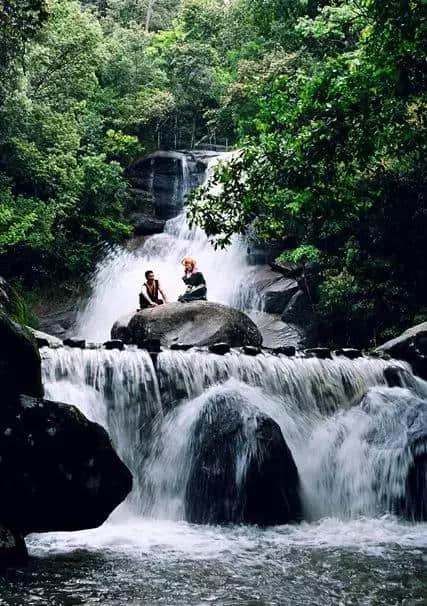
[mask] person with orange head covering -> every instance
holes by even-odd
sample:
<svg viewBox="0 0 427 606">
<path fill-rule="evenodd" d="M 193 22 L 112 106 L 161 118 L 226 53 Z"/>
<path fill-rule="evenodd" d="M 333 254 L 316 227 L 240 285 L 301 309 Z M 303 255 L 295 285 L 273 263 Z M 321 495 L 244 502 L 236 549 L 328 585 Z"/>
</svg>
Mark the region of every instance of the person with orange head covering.
<svg viewBox="0 0 427 606">
<path fill-rule="evenodd" d="M 207 289 L 206 282 L 203 275 L 196 267 L 196 261 L 190 257 L 185 257 L 181 262 L 185 269 L 185 273 L 182 279 L 187 287 L 185 293 L 178 298 L 178 301 L 183 302 L 188 302 L 198 300 L 207 300 Z"/>
</svg>

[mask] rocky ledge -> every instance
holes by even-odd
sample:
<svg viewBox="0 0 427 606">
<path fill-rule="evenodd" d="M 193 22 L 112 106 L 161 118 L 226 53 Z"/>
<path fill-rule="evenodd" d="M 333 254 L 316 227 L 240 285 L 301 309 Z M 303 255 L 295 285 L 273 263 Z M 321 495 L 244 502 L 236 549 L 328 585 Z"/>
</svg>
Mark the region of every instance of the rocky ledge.
<svg viewBox="0 0 427 606">
<path fill-rule="evenodd" d="M 227 344 L 232 347 L 247 346 L 251 345 L 259 347 L 262 342 L 262 337 L 258 329 L 252 320 L 242 312 L 218 303 L 203 301 L 196 301 L 189 303 L 171 303 L 143 310 L 120 319 L 114 325 L 111 332 L 112 339 L 121 339 L 124 343 L 142 346 L 149 340 L 158 340 L 162 346 L 170 347 L 179 343 L 182 347 L 203 346 L 209 346 L 219 342 Z"/>
</svg>

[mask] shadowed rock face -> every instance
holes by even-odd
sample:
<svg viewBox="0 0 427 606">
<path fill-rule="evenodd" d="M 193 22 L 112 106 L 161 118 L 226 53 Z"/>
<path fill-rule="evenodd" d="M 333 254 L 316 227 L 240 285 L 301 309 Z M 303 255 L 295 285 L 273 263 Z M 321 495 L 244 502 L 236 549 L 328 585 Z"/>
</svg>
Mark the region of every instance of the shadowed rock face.
<svg viewBox="0 0 427 606">
<path fill-rule="evenodd" d="M 402 359 L 410 363 L 415 373 L 427 381 L 427 321 L 408 329 L 399 336 L 385 343 L 376 349 L 377 351 L 384 352 L 397 359 Z"/>
<path fill-rule="evenodd" d="M 0 401 L 6 401 L 12 394 L 23 393 L 38 397 L 43 395 L 41 376 L 40 356 L 34 339 L 26 329 L 12 321 L 7 315 L 0 310 Z"/>
<path fill-rule="evenodd" d="M 0 569 L 7 566 L 24 564 L 28 557 L 28 553 L 26 548 L 25 541 L 22 535 L 7 528 L 0 524 Z"/>
<path fill-rule="evenodd" d="M 128 176 L 135 187 L 149 193 L 153 196 L 156 216 L 162 219 L 167 219 L 177 215 L 183 208 L 186 194 L 193 188 L 201 184 L 203 180 L 207 165 L 191 153 L 167 151 L 158 151 L 136 160 L 128 170 Z"/>
<path fill-rule="evenodd" d="M 112 448 L 108 435 L 102 427 L 88 420 L 73 406 L 20 395 L 8 405 L 3 406 L 0 424 L 0 520 L 9 528 L 19 529 L 24 534 L 57 530 L 76 530 L 98 526 L 103 523 L 110 513 L 127 495 L 131 489 L 132 481 L 130 473 Z"/>
<path fill-rule="evenodd" d="M 230 390 L 214 396 L 207 402 L 197 423 L 194 433 L 195 439 L 192 465 L 186 491 L 186 520 L 196 523 L 244 523 L 268 525 L 292 522 L 302 519 L 299 492 L 299 477 L 293 458 L 277 424 L 269 417 L 253 408 L 236 392 Z"/>
<path fill-rule="evenodd" d="M 189 303 L 170 303 L 150 309 L 143 310 L 131 316 L 127 316 L 116 322 L 112 328 L 111 335 L 112 339 L 120 339 L 129 344 L 135 344 L 141 346 L 148 340 L 159 339 L 162 345 L 169 347 L 179 342 L 182 346 L 208 346 L 220 342 L 226 343 L 233 347 L 248 345 L 261 345 L 262 337 L 255 324 L 244 313 L 221 304 L 203 301 L 196 301 Z"/>
</svg>

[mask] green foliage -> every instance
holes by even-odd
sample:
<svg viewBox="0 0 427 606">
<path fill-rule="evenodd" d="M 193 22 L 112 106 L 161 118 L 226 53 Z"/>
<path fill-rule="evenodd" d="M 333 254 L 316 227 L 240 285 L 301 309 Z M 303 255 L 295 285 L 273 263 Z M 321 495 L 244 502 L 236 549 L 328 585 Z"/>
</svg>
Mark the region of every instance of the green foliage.
<svg viewBox="0 0 427 606">
<path fill-rule="evenodd" d="M 144 151 L 165 147 L 185 147 L 215 135 L 243 148 L 228 165 L 220 165 L 213 178 L 214 190 L 206 188 L 190 201 L 189 218 L 203 227 L 218 247 L 227 245 L 234 233 L 243 233 L 251 225 L 261 239 L 282 243 L 281 261 L 320 263 L 322 280 L 314 302 L 324 326 L 324 341 L 367 344 L 389 335 L 423 316 L 427 305 L 425 293 L 427 212 L 425 200 L 425 2 L 419 0 L 167 0 L 11 0 L 0 2 L 0 271 L 22 276 L 28 284 L 72 277 L 92 269 L 106 242 L 118 242 L 130 233 L 125 217 L 137 202 L 129 196 L 125 168 Z"/>
<path fill-rule="evenodd" d="M 222 193 L 213 195 L 208 186 L 190 202 L 190 219 L 202 226 L 218 245 L 226 245 L 234 232 L 243 233 L 251 223 L 264 240 L 283 240 L 288 248 L 282 255 L 282 260 L 321 260 L 324 278 L 317 294 L 317 308 L 324 323 L 324 340 L 366 344 L 408 325 L 426 303 L 424 283 L 427 277 L 425 268 L 427 215 L 425 196 L 425 73 L 423 64 L 425 33 L 422 23 L 422 2 L 356 2 L 319 3 L 255 2 L 248 12 L 258 16 L 256 20 L 260 44 L 264 44 L 264 57 L 283 57 L 278 69 L 259 69 L 260 61 L 243 60 L 224 106 L 235 121 L 245 147 L 228 167 L 220 167 L 212 180 Z M 272 34 L 281 49 L 270 50 Z"/>
</svg>

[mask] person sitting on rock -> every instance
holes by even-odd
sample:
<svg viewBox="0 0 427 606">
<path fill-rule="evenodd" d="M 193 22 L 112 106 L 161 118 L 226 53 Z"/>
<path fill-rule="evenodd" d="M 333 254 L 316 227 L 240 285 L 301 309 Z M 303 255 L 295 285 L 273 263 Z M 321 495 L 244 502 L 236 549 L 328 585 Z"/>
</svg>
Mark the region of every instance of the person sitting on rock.
<svg viewBox="0 0 427 606">
<path fill-rule="evenodd" d="M 160 285 L 159 281 L 155 277 L 154 273 L 151 269 L 145 272 L 146 282 L 143 284 L 141 292 L 139 295 L 140 308 L 143 309 L 154 307 L 168 302 L 165 294 Z M 161 298 L 158 296 L 161 295 Z"/>
<path fill-rule="evenodd" d="M 185 268 L 185 274 L 182 278 L 187 287 L 185 293 L 178 298 L 178 302 L 189 302 L 197 300 L 207 300 L 207 289 L 205 280 L 203 275 L 196 267 L 196 262 L 193 258 L 187 257 L 181 261 Z"/>
</svg>

